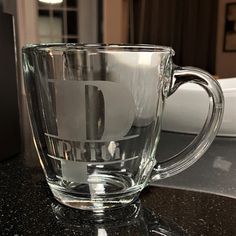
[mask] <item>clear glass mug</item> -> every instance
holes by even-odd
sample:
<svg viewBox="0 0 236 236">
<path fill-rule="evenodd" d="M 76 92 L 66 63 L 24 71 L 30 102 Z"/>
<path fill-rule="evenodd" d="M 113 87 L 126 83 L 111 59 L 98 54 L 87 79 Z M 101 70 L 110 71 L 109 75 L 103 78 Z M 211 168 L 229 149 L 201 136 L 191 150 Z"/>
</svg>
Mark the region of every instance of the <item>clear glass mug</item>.
<svg viewBox="0 0 236 236">
<path fill-rule="evenodd" d="M 173 48 L 151 45 L 121 45 L 49 44 L 47 45 L 30 45 L 23 48 L 23 65 L 25 86 L 29 111 L 36 149 L 49 186 L 55 198 L 62 203 L 75 208 L 96 210 L 100 211 L 106 208 L 117 207 L 133 202 L 145 186 L 154 181 L 174 175 L 186 169 L 199 159 L 207 149 L 216 135 L 222 120 L 224 101 L 222 91 L 218 83 L 211 75 L 204 71 L 193 67 L 179 67 L 172 64 Z M 190 145 L 186 147 L 183 151 L 163 162 L 158 162 L 156 155 L 160 133 L 162 116 L 165 100 L 169 96 L 181 85 L 187 82 L 195 83 L 204 88 L 209 96 L 209 111 L 204 125 L 201 131 Z"/>
</svg>

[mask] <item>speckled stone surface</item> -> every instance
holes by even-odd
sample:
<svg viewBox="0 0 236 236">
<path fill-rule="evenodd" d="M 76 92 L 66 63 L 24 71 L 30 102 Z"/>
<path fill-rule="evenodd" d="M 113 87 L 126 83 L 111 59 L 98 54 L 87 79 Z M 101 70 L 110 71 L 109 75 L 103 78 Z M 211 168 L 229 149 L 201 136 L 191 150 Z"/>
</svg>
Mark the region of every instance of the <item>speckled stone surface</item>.
<svg viewBox="0 0 236 236">
<path fill-rule="evenodd" d="M 23 157 L 18 156 L 0 163 L 0 235 L 13 235 L 17 236 L 24 235 L 95 235 L 103 236 L 112 235 L 135 235 L 209 235 L 213 236 L 220 235 L 232 236 L 236 235 L 236 199 L 229 198 L 210 194 L 156 187 L 148 187 L 142 193 L 140 198 L 141 200 L 130 206 L 125 208 L 106 213 L 105 216 L 96 216 L 80 211 L 68 208 L 61 205 L 54 200 L 45 180 L 41 169 L 35 159 L 35 165 L 29 162 Z"/>
</svg>

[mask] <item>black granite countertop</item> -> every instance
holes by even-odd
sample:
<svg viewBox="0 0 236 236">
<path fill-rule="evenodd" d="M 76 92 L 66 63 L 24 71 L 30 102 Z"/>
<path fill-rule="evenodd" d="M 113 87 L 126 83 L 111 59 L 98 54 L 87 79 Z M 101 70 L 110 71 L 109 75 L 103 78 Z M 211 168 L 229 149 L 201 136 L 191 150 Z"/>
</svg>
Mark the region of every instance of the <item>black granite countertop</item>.
<svg viewBox="0 0 236 236">
<path fill-rule="evenodd" d="M 128 207 L 107 212 L 102 216 L 65 207 L 58 203 L 53 197 L 49 189 L 37 159 L 33 163 L 20 156 L 16 156 L 4 161 L 0 163 L 0 235 L 14 235 L 16 236 L 25 235 L 96 235 L 101 236 L 114 235 L 135 235 L 215 235 L 236 235 L 236 199 L 198 192 L 173 189 L 162 187 L 148 187 L 142 193 L 139 201 Z"/>
</svg>

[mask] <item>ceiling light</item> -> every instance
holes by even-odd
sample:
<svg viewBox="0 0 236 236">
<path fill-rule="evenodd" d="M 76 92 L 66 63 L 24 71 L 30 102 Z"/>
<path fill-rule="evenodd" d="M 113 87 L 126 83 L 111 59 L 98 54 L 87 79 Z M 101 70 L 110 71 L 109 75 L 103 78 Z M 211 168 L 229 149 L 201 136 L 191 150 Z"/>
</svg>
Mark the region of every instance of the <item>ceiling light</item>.
<svg viewBox="0 0 236 236">
<path fill-rule="evenodd" d="M 63 2 L 63 0 L 40 0 L 38 1 L 44 3 L 49 4 L 59 4 Z"/>
</svg>

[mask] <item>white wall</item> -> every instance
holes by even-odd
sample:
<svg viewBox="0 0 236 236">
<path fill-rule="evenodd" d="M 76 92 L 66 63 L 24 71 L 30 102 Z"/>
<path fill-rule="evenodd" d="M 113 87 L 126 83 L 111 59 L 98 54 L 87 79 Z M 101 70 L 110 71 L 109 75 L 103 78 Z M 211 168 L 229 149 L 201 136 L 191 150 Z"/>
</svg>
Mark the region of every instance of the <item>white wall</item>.
<svg viewBox="0 0 236 236">
<path fill-rule="evenodd" d="M 129 1 L 127 0 L 104 0 L 103 3 L 103 11 L 104 13 L 103 18 L 104 16 L 103 23 L 103 32 L 104 42 L 107 43 L 127 43 L 128 39 L 128 29 L 129 23 L 128 19 L 129 19 L 128 13 L 129 9 Z"/>
</svg>

